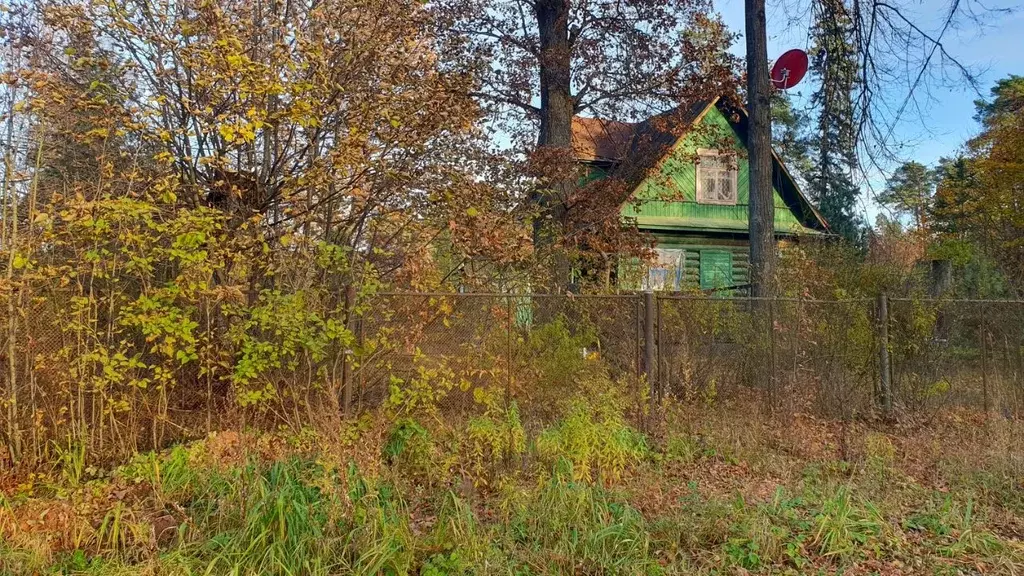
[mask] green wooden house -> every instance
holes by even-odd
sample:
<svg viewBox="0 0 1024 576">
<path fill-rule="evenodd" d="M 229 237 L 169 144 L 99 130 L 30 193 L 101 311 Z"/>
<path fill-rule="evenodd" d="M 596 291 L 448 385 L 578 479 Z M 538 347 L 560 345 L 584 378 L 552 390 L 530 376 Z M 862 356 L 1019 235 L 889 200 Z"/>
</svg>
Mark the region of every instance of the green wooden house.
<svg viewBox="0 0 1024 576">
<path fill-rule="evenodd" d="M 586 165 L 591 179 L 613 175 L 625 181 L 630 192 L 621 205 L 621 217 L 634 220 L 638 227 L 656 238 L 657 262 L 644 266 L 619 266 L 618 283 L 621 288 L 675 291 L 694 287 L 709 290 L 744 287 L 748 281 L 749 224 L 748 220 L 749 174 L 746 150 L 747 116 L 742 109 L 730 107 L 717 98 L 633 124 L 579 117 L 573 120 L 573 147 L 579 161 Z M 777 155 L 773 153 L 773 177 L 776 237 L 780 245 L 811 236 L 820 236 L 828 232 L 827 223 L 801 191 Z"/>
</svg>

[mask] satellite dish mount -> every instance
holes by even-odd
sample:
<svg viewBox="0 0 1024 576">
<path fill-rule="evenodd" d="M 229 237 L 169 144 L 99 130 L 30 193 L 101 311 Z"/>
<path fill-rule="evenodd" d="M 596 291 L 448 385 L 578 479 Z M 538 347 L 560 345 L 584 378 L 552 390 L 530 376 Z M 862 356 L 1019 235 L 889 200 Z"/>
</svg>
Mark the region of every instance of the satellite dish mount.
<svg viewBox="0 0 1024 576">
<path fill-rule="evenodd" d="M 777 59 L 772 68 L 771 73 L 771 81 L 773 86 L 778 89 L 783 90 L 791 88 L 799 83 L 805 75 L 808 69 L 809 62 L 807 54 L 803 50 L 797 49 L 793 49 L 784 53 Z"/>
</svg>

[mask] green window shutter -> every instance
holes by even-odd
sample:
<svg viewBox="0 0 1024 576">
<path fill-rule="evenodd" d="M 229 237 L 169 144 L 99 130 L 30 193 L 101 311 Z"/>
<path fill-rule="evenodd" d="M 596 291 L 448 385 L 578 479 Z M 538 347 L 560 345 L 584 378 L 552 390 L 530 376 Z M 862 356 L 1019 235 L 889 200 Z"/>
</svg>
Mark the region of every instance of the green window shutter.
<svg viewBox="0 0 1024 576">
<path fill-rule="evenodd" d="M 519 296 L 514 299 L 515 309 L 514 315 L 515 317 L 515 323 L 517 327 L 530 327 L 533 322 L 533 310 L 531 298 L 528 296 Z"/>
<path fill-rule="evenodd" d="M 731 252 L 722 250 L 700 250 L 700 286 L 702 290 L 707 290 L 734 285 L 732 256 Z"/>
</svg>

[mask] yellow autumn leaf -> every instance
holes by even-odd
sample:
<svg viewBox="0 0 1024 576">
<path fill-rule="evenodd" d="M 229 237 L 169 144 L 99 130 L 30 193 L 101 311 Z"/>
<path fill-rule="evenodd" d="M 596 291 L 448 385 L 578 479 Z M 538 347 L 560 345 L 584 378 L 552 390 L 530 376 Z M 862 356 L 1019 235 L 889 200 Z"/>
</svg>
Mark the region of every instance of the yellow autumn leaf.
<svg viewBox="0 0 1024 576">
<path fill-rule="evenodd" d="M 235 137 L 235 131 L 234 127 L 228 124 L 222 124 L 218 126 L 218 131 L 220 135 L 226 142 L 230 143 L 234 141 Z"/>
</svg>

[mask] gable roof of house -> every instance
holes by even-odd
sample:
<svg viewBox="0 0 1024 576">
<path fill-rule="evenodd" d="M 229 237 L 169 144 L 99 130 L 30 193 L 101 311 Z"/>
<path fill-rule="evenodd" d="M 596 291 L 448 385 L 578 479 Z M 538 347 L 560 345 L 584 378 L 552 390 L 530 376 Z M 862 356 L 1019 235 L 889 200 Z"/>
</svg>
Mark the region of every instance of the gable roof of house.
<svg viewBox="0 0 1024 576">
<path fill-rule="evenodd" d="M 582 161 L 593 162 L 621 162 L 628 157 L 634 156 L 653 144 L 657 149 L 666 146 L 671 147 L 686 130 L 694 125 L 711 106 L 715 104 L 715 100 L 697 101 L 688 108 L 678 108 L 656 115 L 637 123 L 631 123 L 577 116 L 572 119 L 572 145 L 577 158 Z"/>
<path fill-rule="evenodd" d="M 627 123 L 593 118 L 573 117 L 572 143 L 575 154 L 580 161 L 615 166 L 631 191 L 642 183 L 686 134 L 703 119 L 712 106 L 717 106 L 726 116 L 746 147 L 749 118 L 742 107 L 728 105 L 717 98 L 699 101 L 685 108 L 677 108 L 636 123 Z M 778 155 L 773 149 L 773 182 L 783 200 L 808 228 L 825 232 L 829 230 L 828 223 L 802 192 Z"/>
<path fill-rule="evenodd" d="M 575 155 L 579 160 L 591 162 L 598 161 L 620 161 L 629 150 L 629 146 L 634 134 L 634 124 L 601 119 L 575 116 L 572 120 L 572 145 Z"/>
</svg>

